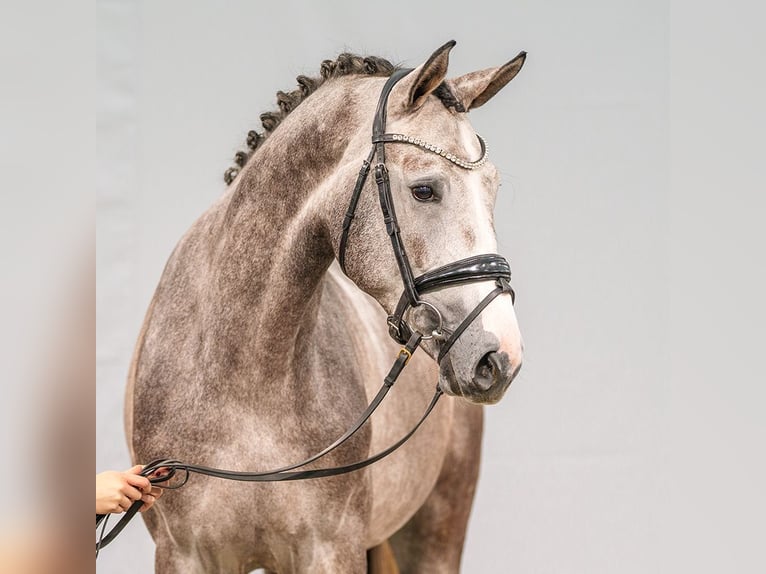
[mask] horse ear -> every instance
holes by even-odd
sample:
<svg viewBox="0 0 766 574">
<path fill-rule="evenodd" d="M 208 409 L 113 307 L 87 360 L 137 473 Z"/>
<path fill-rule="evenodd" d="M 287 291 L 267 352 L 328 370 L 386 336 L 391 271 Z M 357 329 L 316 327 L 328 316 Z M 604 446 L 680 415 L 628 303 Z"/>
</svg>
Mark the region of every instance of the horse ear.
<svg viewBox="0 0 766 574">
<path fill-rule="evenodd" d="M 487 102 L 516 76 L 521 69 L 526 59 L 526 52 L 520 52 L 516 57 L 501 67 L 487 69 L 470 73 L 448 81 L 458 99 L 466 110 L 475 109 Z"/>
<path fill-rule="evenodd" d="M 401 81 L 405 89 L 406 97 L 405 107 L 410 110 L 418 109 L 425 101 L 429 94 L 435 90 L 443 81 L 447 72 L 450 51 L 455 45 L 457 41 L 451 40 L 440 47 L 430 56 L 426 62 L 414 70 Z"/>
</svg>

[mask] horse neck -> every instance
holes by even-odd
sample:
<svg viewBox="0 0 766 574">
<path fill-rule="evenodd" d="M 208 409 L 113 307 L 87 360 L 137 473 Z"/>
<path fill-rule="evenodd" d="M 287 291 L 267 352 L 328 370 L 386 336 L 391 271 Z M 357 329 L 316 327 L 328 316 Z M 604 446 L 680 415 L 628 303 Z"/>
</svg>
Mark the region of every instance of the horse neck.
<svg viewBox="0 0 766 574">
<path fill-rule="evenodd" d="M 325 209 L 326 194 L 319 191 L 336 172 L 347 147 L 348 138 L 342 135 L 355 132 L 354 113 L 338 98 L 333 98 L 319 90 L 312 98 L 314 107 L 305 103 L 288 116 L 250 160 L 231 194 L 223 216 L 222 235 L 216 255 L 213 314 L 224 313 L 225 321 L 214 320 L 220 327 L 213 336 L 223 338 L 215 344 L 222 349 L 238 349 L 259 358 L 274 357 L 276 361 L 293 355 L 299 335 L 312 332 L 316 319 L 321 281 L 333 258 L 333 250 L 328 231 L 321 216 Z"/>
</svg>

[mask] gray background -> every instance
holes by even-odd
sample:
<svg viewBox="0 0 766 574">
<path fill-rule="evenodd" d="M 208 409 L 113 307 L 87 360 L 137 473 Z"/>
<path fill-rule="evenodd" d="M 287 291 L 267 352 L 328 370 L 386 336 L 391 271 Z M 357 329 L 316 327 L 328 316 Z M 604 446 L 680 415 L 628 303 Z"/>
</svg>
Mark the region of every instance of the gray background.
<svg viewBox="0 0 766 574">
<path fill-rule="evenodd" d="M 517 309 L 527 349 L 524 369 L 502 404 L 488 408 L 481 478 L 463 561 L 464 572 L 758 572 L 766 568 L 755 542 L 763 542 L 764 485 L 764 386 L 758 358 L 764 341 L 762 197 L 764 90 L 756 23 L 763 20 L 763 9 L 737 4 L 601 1 L 480 3 L 362 2 L 142 2 L 98 1 L 97 182 L 97 471 L 129 466 L 122 428 L 123 386 L 130 356 L 147 305 L 171 248 L 189 225 L 223 190 L 221 175 L 261 112 L 273 108 L 275 91 L 293 87 L 296 74 L 316 75 L 321 60 L 348 49 L 417 65 L 448 38 L 459 41 L 451 59 L 452 76 L 503 63 L 523 49 L 530 53 L 525 69 L 497 98 L 471 115 L 475 127 L 488 141 L 504 182 L 496 213 L 500 250 L 511 259 L 518 298 Z M 138 521 L 98 559 L 100 573 L 151 571 L 153 547 Z"/>
</svg>

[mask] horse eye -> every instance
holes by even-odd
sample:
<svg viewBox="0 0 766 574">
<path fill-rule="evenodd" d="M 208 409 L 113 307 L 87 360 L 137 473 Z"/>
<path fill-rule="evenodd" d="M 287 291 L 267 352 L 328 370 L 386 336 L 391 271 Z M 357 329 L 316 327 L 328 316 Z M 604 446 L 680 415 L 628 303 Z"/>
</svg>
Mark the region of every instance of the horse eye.
<svg viewBox="0 0 766 574">
<path fill-rule="evenodd" d="M 434 194 L 432 189 L 430 186 L 422 185 L 420 186 L 416 186 L 411 189 L 412 194 L 415 199 L 419 201 L 429 201 L 434 198 Z"/>
</svg>

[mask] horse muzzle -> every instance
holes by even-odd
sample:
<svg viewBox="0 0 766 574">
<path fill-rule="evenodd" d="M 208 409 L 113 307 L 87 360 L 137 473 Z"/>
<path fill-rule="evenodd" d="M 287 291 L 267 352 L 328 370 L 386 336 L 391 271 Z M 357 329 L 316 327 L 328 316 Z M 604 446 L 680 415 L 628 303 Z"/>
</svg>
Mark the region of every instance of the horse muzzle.
<svg viewBox="0 0 766 574">
<path fill-rule="evenodd" d="M 473 337 L 467 336 L 440 364 L 439 386 L 445 394 L 461 397 L 475 404 L 494 404 L 501 400 L 520 370 L 522 364 L 521 353 L 509 353 L 498 348 L 497 344 L 491 345 L 489 350 L 473 342 Z M 495 339 L 491 335 L 487 334 L 483 339 Z"/>
</svg>

